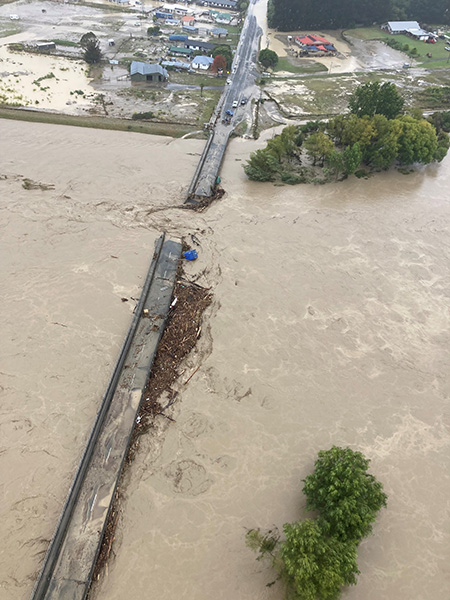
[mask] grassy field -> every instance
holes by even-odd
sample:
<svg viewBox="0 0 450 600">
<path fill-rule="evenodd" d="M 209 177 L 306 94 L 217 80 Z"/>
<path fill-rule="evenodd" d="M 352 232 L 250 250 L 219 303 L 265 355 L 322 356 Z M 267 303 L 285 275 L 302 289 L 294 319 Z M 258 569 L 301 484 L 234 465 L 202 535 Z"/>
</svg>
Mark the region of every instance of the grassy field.
<svg viewBox="0 0 450 600">
<path fill-rule="evenodd" d="M 393 36 L 377 27 L 372 27 L 368 28 L 358 28 L 347 30 L 344 34 L 366 41 L 369 40 L 377 40 L 385 42 L 394 40 L 404 45 L 408 45 L 410 50 L 416 48 L 418 54 L 412 58 L 418 62 L 422 66 L 429 68 L 445 68 L 450 65 L 447 61 L 449 57 L 450 53 L 445 50 L 445 46 L 450 46 L 445 40 L 440 40 L 435 44 L 430 44 L 417 40 L 415 40 L 405 35 L 397 35 Z M 432 59 L 427 58 L 427 53 L 432 53 Z"/>
<path fill-rule="evenodd" d="M 296 74 L 315 73 L 323 72 L 327 71 L 327 67 L 322 64 L 308 61 L 304 61 L 301 63 L 294 64 L 288 57 L 280 57 L 277 65 L 274 70 L 275 73 L 283 71 Z"/>
<path fill-rule="evenodd" d="M 204 86 L 212 87 L 223 87 L 225 84 L 225 78 L 215 77 L 194 73 L 190 73 L 171 71 L 170 74 L 170 83 L 175 83 L 185 85 L 192 85 L 199 86 L 203 83 Z"/>
<path fill-rule="evenodd" d="M 35 112 L 31 111 L 14 109 L 0 106 L 0 118 L 35 122 L 102 129 L 134 132 L 139 133 L 168 136 L 178 138 L 190 132 L 195 131 L 197 127 L 184 126 L 177 124 L 133 121 L 122 119 L 99 117 L 72 116 L 52 113 Z"/>
</svg>

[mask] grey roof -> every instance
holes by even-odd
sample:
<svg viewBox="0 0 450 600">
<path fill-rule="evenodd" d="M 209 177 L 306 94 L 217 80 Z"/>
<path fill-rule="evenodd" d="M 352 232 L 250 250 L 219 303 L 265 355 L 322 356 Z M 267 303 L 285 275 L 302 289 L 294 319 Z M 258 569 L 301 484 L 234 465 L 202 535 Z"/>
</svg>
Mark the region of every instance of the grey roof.
<svg viewBox="0 0 450 600">
<path fill-rule="evenodd" d="M 224 35 L 228 34 L 228 30 L 224 28 L 214 28 L 210 31 L 214 35 Z"/>
<path fill-rule="evenodd" d="M 212 50 L 215 46 L 215 45 L 209 42 L 205 42 L 200 40 L 195 40 L 189 39 L 185 41 L 185 47 L 188 48 L 193 47 L 197 47 L 201 48 L 205 50 Z"/>
<path fill-rule="evenodd" d="M 166 67 L 180 68 L 185 69 L 189 69 L 190 67 L 190 63 L 186 63 L 181 61 L 162 61 L 161 64 L 162 65 Z"/>
<path fill-rule="evenodd" d="M 237 4 L 237 0 L 208 0 L 208 4 L 211 6 L 217 6 L 235 8 Z"/>
<path fill-rule="evenodd" d="M 210 66 L 213 62 L 215 60 L 211 57 L 205 56 L 196 56 L 192 61 L 193 64 L 202 64 Z"/>
<path fill-rule="evenodd" d="M 134 75 L 134 74 L 138 73 L 142 75 L 146 75 L 159 74 L 167 78 L 168 74 L 166 70 L 158 64 L 149 64 L 136 61 L 133 61 L 130 66 L 130 75 Z"/>
<path fill-rule="evenodd" d="M 388 24 L 391 30 L 400 32 L 409 30 L 410 29 L 420 29 L 419 23 L 416 21 L 390 21 L 392 22 L 388 22 Z"/>
</svg>

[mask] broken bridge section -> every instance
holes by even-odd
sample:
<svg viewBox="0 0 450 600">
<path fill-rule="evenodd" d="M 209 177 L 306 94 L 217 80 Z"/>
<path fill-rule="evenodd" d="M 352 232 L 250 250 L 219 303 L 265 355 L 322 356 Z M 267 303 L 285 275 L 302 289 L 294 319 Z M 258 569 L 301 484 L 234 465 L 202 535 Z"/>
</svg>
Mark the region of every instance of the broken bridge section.
<svg viewBox="0 0 450 600">
<path fill-rule="evenodd" d="M 152 262 L 145 281 L 140 300 L 135 310 L 132 322 L 75 477 L 33 593 L 32 600 L 82 600 L 86 598 L 119 478 L 127 452 L 144 391 L 168 314 L 181 253 L 181 244 L 171 241 L 165 241 L 164 234 L 156 243 Z"/>
</svg>

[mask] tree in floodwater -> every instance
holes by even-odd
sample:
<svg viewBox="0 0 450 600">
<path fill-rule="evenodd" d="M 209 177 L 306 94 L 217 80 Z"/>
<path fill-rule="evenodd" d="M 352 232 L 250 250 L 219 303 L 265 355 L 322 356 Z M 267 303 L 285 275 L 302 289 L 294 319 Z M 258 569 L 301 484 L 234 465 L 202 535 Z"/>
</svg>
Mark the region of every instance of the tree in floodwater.
<svg viewBox="0 0 450 600">
<path fill-rule="evenodd" d="M 283 530 L 285 539 L 281 539 L 277 529 L 263 533 L 258 529 L 248 530 L 246 537 L 246 544 L 258 554 L 257 560 L 268 559 L 286 588 L 285 600 L 338 600 L 344 586 L 356 584 L 356 578 L 359 573 L 357 565 L 357 548 L 362 538 L 370 533 L 374 519 L 380 508 L 386 505 L 386 498 L 381 485 L 367 470 L 370 461 L 360 453 L 347 448 L 332 447 L 329 451 L 320 451 L 316 464 L 315 471 L 304 480 L 305 485 L 303 489 L 307 497 L 307 507 L 319 511 L 317 518 L 285 524 Z"/>
<path fill-rule="evenodd" d="M 386 505 L 387 497 L 383 490 L 383 486 L 373 475 L 368 473 L 370 461 L 364 457 L 362 453 L 355 451 L 348 447 L 344 448 L 334 446 L 329 450 L 319 452 L 314 472 L 305 478 L 303 490 L 307 500 L 306 506 L 308 510 L 319 511 L 318 523 L 324 534 L 334 537 L 343 542 L 353 542 L 357 545 L 372 532 L 372 526 L 380 509 Z"/>
<path fill-rule="evenodd" d="M 313 161 L 314 167 L 318 159 L 320 160 L 323 167 L 325 159 L 326 159 L 334 149 L 334 144 L 329 136 L 321 131 L 311 134 L 304 143 L 304 146 L 309 156 Z"/>
<path fill-rule="evenodd" d="M 100 48 L 100 44 L 98 39 L 93 32 L 88 32 L 81 37 L 80 44 L 84 51 L 83 56 L 84 60 L 89 64 L 93 64 L 97 63 L 101 60 L 102 54 Z"/>
</svg>

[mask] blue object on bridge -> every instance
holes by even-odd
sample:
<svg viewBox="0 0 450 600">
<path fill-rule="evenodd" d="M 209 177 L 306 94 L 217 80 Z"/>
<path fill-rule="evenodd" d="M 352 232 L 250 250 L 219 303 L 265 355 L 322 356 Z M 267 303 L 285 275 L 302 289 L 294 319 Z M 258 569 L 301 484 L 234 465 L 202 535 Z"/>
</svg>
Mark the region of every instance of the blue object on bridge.
<svg viewBox="0 0 450 600">
<path fill-rule="evenodd" d="M 196 250 L 194 248 L 193 250 L 189 250 L 183 253 L 184 258 L 189 261 L 192 261 L 197 259 L 198 255 Z"/>
<path fill-rule="evenodd" d="M 230 116 L 233 116 L 233 112 L 232 111 L 228 109 L 227 111 L 226 109 L 226 114 Z"/>
</svg>

